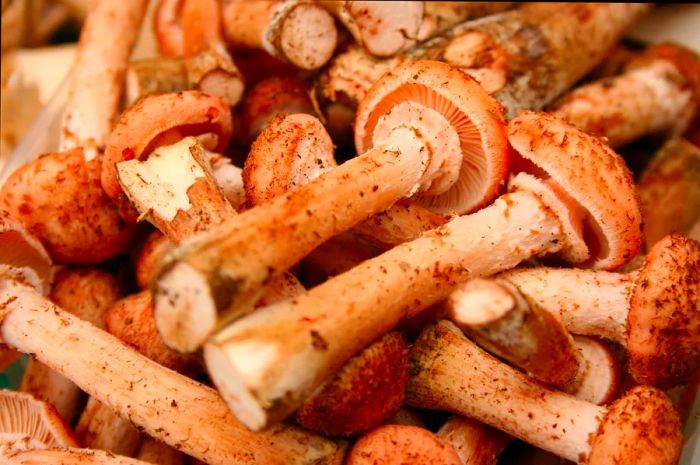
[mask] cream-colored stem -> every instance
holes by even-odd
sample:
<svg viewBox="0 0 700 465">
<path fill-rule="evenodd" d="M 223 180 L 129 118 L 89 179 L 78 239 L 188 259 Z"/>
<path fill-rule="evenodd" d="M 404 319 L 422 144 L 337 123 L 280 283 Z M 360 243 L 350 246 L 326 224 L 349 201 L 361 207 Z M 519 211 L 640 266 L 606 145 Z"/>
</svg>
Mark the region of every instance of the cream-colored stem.
<svg viewBox="0 0 700 465">
<path fill-rule="evenodd" d="M 250 311 L 265 283 L 289 269 L 320 244 L 414 191 L 422 177 L 428 156 L 427 148 L 411 129 L 400 128 L 395 130 L 385 143 L 268 203 L 251 209 L 203 234 L 184 242 L 171 256 L 173 260 L 167 264 L 156 285 L 155 300 L 157 320 L 159 313 L 177 315 L 176 320 L 185 321 L 196 312 L 198 321 L 209 321 L 219 326 Z M 217 327 L 199 324 L 201 332 L 188 334 L 196 349 Z M 196 297 L 200 302 L 196 307 L 190 304 Z"/>
<path fill-rule="evenodd" d="M 618 76 L 582 86 L 572 91 L 552 110 L 553 114 L 572 123 L 583 131 L 607 138 L 608 144 L 612 147 L 619 147 L 644 135 L 674 128 L 683 130 L 693 112 L 692 100 L 693 92 L 687 85 L 683 76 L 671 62 L 664 60 L 655 60 L 645 66 L 628 71 Z"/>
<path fill-rule="evenodd" d="M 136 458 L 145 462 L 156 465 L 183 465 L 184 461 L 184 455 L 170 446 L 154 439 L 150 437 L 146 437 L 143 441 L 136 456 Z"/>
<path fill-rule="evenodd" d="M 442 426 L 436 434 L 454 447 L 463 465 L 496 465 L 500 454 L 512 438 L 507 434 L 471 419 L 457 415 L 452 415 Z"/>
<path fill-rule="evenodd" d="M 571 396 L 555 391 L 551 391 L 532 381 L 525 375 L 491 357 L 462 335 L 452 323 L 442 321 L 424 332 L 414 346 L 412 353 L 412 372 L 407 390 L 407 403 L 416 407 L 451 411 L 480 421 L 571 461 L 580 462 L 590 453 L 589 439 L 597 432 L 600 421 L 606 412 L 604 408 L 578 400 Z"/>
<path fill-rule="evenodd" d="M 63 311 L 47 300 L 30 291 L 0 293 L 0 337 L 2 341 L 26 353 L 32 353 L 40 360 L 71 379 L 81 388 L 134 422 L 150 435 L 186 453 L 213 465 L 252 464 L 310 464 L 329 463 L 338 447 L 330 441 L 295 428 L 282 426 L 260 433 L 252 433 L 235 420 L 224 403 L 214 390 L 162 367 L 121 344 L 117 339 L 87 323 Z"/>
<path fill-rule="evenodd" d="M 72 424 L 79 413 L 79 407 L 84 400 L 85 395 L 73 382 L 35 359 L 31 358 L 28 363 L 23 376 L 20 391 L 31 393 L 41 399 L 53 405 L 61 416 L 67 423 Z"/>
<path fill-rule="evenodd" d="M 238 417 L 252 428 L 258 429 L 287 415 L 352 356 L 405 318 L 409 318 L 447 296 L 455 284 L 479 276 L 489 275 L 514 267 L 524 259 L 540 254 L 558 250 L 562 242 L 561 229 L 558 221 L 536 196 L 526 191 L 503 195 L 494 204 L 471 215 L 460 217 L 410 243 L 405 243 L 334 278 L 298 297 L 263 309 L 226 327 L 212 338 L 205 348 L 205 356 L 210 373 L 222 394 Z"/>
<path fill-rule="evenodd" d="M 90 397 L 76 427 L 76 434 L 80 439 L 80 444 L 88 448 L 105 450 L 117 454 L 131 456 L 135 453 L 141 442 L 141 435 L 134 425 L 128 420 L 121 417 L 111 409 L 94 397 Z"/>
<path fill-rule="evenodd" d="M 147 0 L 100 0 L 88 16 L 82 30 L 76 62 L 72 73 L 67 104 L 63 118 L 60 146 L 60 150 L 64 151 L 76 147 L 84 147 L 87 160 L 94 158 L 100 150 L 104 148 L 107 136 L 111 133 L 113 118 L 118 110 L 124 78 L 130 54 L 146 9 Z"/>
<path fill-rule="evenodd" d="M 560 318 L 565 327 L 572 333 L 603 337 L 622 344 L 626 344 L 627 328 L 627 317 L 629 310 L 629 299 L 634 283 L 635 272 L 628 274 L 572 269 L 554 269 L 540 267 L 536 268 L 512 270 L 500 275 L 515 284 L 525 295 L 529 296 L 543 308 Z"/>
</svg>

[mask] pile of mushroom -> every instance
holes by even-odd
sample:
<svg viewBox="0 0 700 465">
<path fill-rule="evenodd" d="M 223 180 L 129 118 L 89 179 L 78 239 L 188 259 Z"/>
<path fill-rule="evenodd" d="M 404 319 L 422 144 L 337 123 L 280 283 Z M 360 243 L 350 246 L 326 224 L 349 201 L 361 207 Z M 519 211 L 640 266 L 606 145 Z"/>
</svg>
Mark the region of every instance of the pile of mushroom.
<svg viewBox="0 0 700 465">
<path fill-rule="evenodd" d="M 610 64 L 593 71 L 650 5 L 545 3 L 185 0 L 157 0 L 152 13 L 158 57 L 129 61 L 147 3 L 142 0 L 101 0 L 87 14 L 70 83 L 59 152 L 41 155 L 10 174 L 0 190 L 0 370 L 24 354 L 31 355 L 19 392 L 0 390 L 0 461 L 14 463 L 355 465 L 421 463 L 494 465 L 515 440 L 577 464 L 676 465 L 684 443 L 681 420 L 687 413 L 662 390 L 685 391 L 685 402 L 697 392 L 700 352 L 700 57 L 678 44 L 659 44 L 617 56 Z M 643 173 L 630 171 L 644 162 L 627 144 L 650 135 L 663 142 Z"/>
</svg>

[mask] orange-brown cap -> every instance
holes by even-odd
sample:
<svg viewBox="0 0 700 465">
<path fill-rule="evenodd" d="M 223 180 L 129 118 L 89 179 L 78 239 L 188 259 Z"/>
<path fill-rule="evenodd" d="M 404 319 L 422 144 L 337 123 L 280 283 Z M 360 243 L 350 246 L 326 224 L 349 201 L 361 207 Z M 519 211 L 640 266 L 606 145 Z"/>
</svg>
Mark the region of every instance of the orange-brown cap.
<svg viewBox="0 0 700 465">
<path fill-rule="evenodd" d="M 455 166 L 454 183 L 440 193 L 423 192 L 416 195 L 415 200 L 438 213 L 456 212 L 462 214 L 473 211 L 491 202 L 499 193 L 504 184 L 508 168 L 508 145 L 505 138 L 503 112 L 501 105 L 492 97 L 472 78 L 457 68 L 444 63 L 426 60 L 407 63 L 384 75 L 368 92 L 358 108 L 355 124 L 355 142 L 358 153 L 364 153 L 374 145 L 375 130 L 381 117 L 390 113 L 394 107 L 408 100 L 435 111 L 444 117 L 459 138 L 459 147 L 455 147 L 456 153 L 461 153 L 461 166 Z M 427 129 L 422 136 L 432 140 L 439 139 L 438 133 L 431 135 Z M 416 129 L 420 130 L 420 123 L 416 122 Z"/>
<path fill-rule="evenodd" d="M 36 274 L 37 282 L 32 283 L 38 292 L 45 295 L 49 293 L 54 275 L 53 263 L 48 253 L 41 243 L 33 236 L 29 234 L 22 224 L 11 217 L 7 211 L 0 209 L 0 265 L 8 265 L 12 267 L 31 270 Z"/>
<path fill-rule="evenodd" d="M 639 386 L 632 389 L 625 396 L 613 403 L 602 421 L 592 442 L 591 453 L 587 463 L 591 465 L 677 465 L 681 450 L 683 438 L 680 431 L 680 420 L 671 402 L 662 392 L 650 387 Z"/>
<path fill-rule="evenodd" d="M 672 234 L 657 242 L 648 253 L 644 264 L 640 270 L 631 296 L 628 320 L 628 349 L 631 373 L 638 382 L 664 388 L 686 381 L 693 371 L 700 366 L 700 243 L 677 234 Z"/>
<path fill-rule="evenodd" d="M 611 270 L 621 267 L 636 254 L 642 243 L 640 207 L 632 176 L 621 157 L 595 137 L 588 135 L 562 120 L 545 113 L 524 111 L 508 124 L 508 138 L 514 149 L 524 158 L 536 167 L 533 173 L 564 192 L 585 211 L 583 222 L 583 237 L 589 248 L 590 259 L 582 265 L 600 269 Z"/>
</svg>

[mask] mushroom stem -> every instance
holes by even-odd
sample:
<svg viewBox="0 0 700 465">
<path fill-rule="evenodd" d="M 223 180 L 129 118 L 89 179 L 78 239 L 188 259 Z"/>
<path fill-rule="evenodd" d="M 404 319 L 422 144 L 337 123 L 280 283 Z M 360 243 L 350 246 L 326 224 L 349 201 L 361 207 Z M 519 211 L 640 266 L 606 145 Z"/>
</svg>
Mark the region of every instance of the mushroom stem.
<svg viewBox="0 0 700 465">
<path fill-rule="evenodd" d="M 581 361 L 572 337 L 555 317 L 522 294 L 516 287 L 505 279 L 492 280 L 478 279 L 470 281 L 456 289 L 448 298 L 450 318 L 463 332 L 483 348 L 519 367 L 541 382 L 560 388 L 566 387 L 575 377 L 579 371 Z"/>
<path fill-rule="evenodd" d="M 83 147 L 86 160 L 92 160 L 104 147 L 111 130 L 114 116 L 117 112 L 120 99 L 123 79 L 131 50 L 137 36 L 141 21 L 144 16 L 147 2 L 143 0 L 101 0 L 95 4 L 94 8 L 87 17 L 81 33 L 80 43 L 68 93 L 68 100 L 63 118 L 60 150 L 64 151 L 79 147 Z"/>
<path fill-rule="evenodd" d="M 211 375 L 236 416 L 254 430 L 285 417 L 353 355 L 404 319 L 410 318 L 448 295 L 456 284 L 511 268 L 527 258 L 559 252 L 565 253 L 573 241 L 562 224 L 606 221 L 606 230 L 589 239 L 590 244 L 608 243 L 606 247 L 591 247 L 590 255 L 583 256 L 590 266 L 611 268 L 619 266 L 636 251 L 640 241 L 639 216 L 631 177 L 620 157 L 594 139 L 551 117 L 526 113 L 510 123 L 510 141 L 534 162 L 546 167 L 551 178 L 545 183 L 534 178 L 530 188 L 505 194 L 489 206 L 472 214 L 458 217 L 411 242 L 402 244 L 292 299 L 261 309 L 227 326 L 210 338 L 205 348 L 205 359 Z M 567 183 L 571 193 L 587 203 L 588 216 L 580 211 L 584 208 L 558 189 L 545 193 L 557 183 Z M 591 171 L 582 175 L 583 159 L 587 165 L 604 166 L 614 174 L 600 179 Z M 560 138 L 568 140 L 571 145 L 559 143 Z M 577 147 L 572 153 L 567 147 Z"/>
<path fill-rule="evenodd" d="M 368 90 L 382 75 L 409 60 L 437 59 L 458 67 L 474 77 L 505 106 L 507 119 L 511 119 L 523 109 L 538 110 L 551 102 L 580 79 L 601 60 L 629 26 L 644 13 L 650 10 L 651 5 L 639 4 L 619 4 L 528 3 L 515 10 L 458 25 L 444 34 L 420 45 L 395 58 L 378 59 L 371 56 L 358 47 L 352 47 L 336 56 L 316 82 L 315 97 L 324 114 L 330 118 L 329 111 L 346 116 L 345 125 L 349 127 L 355 109 Z M 344 123 L 330 121 L 331 125 L 342 127 Z"/>
<path fill-rule="evenodd" d="M 489 275 L 515 266 L 521 261 L 539 253 L 554 252 L 562 247 L 561 229 L 558 221 L 534 193 L 521 192 L 503 195 L 491 205 L 473 214 L 456 218 L 442 227 L 427 233 L 414 241 L 400 245 L 322 284 L 300 296 L 265 308 L 235 322 L 214 335 L 205 346 L 205 358 L 210 374 L 237 417 L 252 429 L 258 430 L 285 417 L 353 355 L 396 325 L 449 295 L 454 285 L 474 277 Z M 514 250 L 510 244 L 519 244 Z"/>
<path fill-rule="evenodd" d="M 247 211 L 204 234 L 183 243 L 164 267 L 155 289 L 156 314 L 172 314 L 175 321 L 212 321 L 212 326 L 186 329 L 194 348 L 199 347 L 217 328 L 251 310 L 265 283 L 293 266 L 322 242 L 348 229 L 371 214 L 381 211 L 395 200 L 413 191 L 423 176 L 423 167 L 426 163 L 427 147 L 414 131 L 406 128 L 398 128 L 387 142 L 295 189 L 285 195 Z M 188 304 L 190 295 L 198 294 L 203 297 L 198 306 Z M 287 238 L 283 241 L 277 239 L 283 234 Z"/>
<path fill-rule="evenodd" d="M 661 147 L 643 173 L 638 182 L 638 189 L 644 222 L 645 245 L 650 248 L 665 236 L 674 232 L 690 236 L 693 225 L 700 221 L 700 148 L 684 138 L 671 138 Z"/>
<path fill-rule="evenodd" d="M 476 419 L 568 460 L 594 465 L 618 462 L 625 463 L 635 457 L 653 457 L 653 464 L 675 464 L 680 454 L 682 439 L 678 417 L 668 399 L 658 391 L 645 387 L 636 388 L 608 408 L 581 401 L 562 393 L 546 389 L 523 374 L 492 358 L 463 336 L 453 324 L 442 321 L 423 332 L 413 347 L 411 362 L 413 370 L 407 391 L 407 403 L 416 407 L 446 410 Z"/>
<path fill-rule="evenodd" d="M 298 0 L 283 1 L 279 0 L 268 0 L 251 2 L 244 0 L 234 0 L 224 3 L 222 12 L 224 35 L 229 44 L 235 47 L 263 49 L 272 55 L 290 62 L 300 68 L 310 70 L 319 68 L 330 59 L 337 43 L 337 30 L 332 16 L 318 5 Z"/>
<path fill-rule="evenodd" d="M 556 104 L 551 113 L 570 122 L 585 132 L 606 138 L 610 147 L 619 147 L 644 135 L 671 130 L 677 134 L 683 133 L 696 111 L 697 103 L 694 99 L 694 93 L 682 71 L 677 68 L 673 62 L 663 58 L 653 58 L 642 65 L 634 67 L 619 75 L 581 86 L 571 92 Z"/>
<path fill-rule="evenodd" d="M 496 465 L 499 456 L 512 438 L 507 434 L 471 419 L 457 415 L 453 415 L 443 424 L 436 434 L 454 447 L 463 465 Z"/>
<path fill-rule="evenodd" d="M 150 464 L 159 465 L 184 465 L 184 454 L 170 446 L 154 439 L 150 437 L 145 437 L 136 456 L 136 458 Z"/>
<path fill-rule="evenodd" d="M 295 428 L 282 426 L 260 433 L 252 433 L 236 421 L 215 391 L 162 367 L 121 344 L 112 336 L 69 314 L 32 292 L 23 290 L 0 293 L 0 335 L 4 342 L 26 353 L 33 353 L 40 360 L 71 379 L 84 390 L 142 428 L 146 433 L 186 453 L 213 465 L 236 464 L 304 464 L 331 463 L 338 447 L 330 441 Z M 100 354 L 111 354 L 107 358 Z"/>
<path fill-rule="evenodd" d="M 125 87 L 125 98 L 127 106 L 131 106 L 144 97 L 157 94 L 178 92 L 190 88 L 187 77 L 184 61 L 180 58 L 152 58 L 130 62 L 126 72 Z"/>
<path fill-rule="evenodd" d="M 94 397 L 90 397 L 77 425 L 75 431 L 81 445 L 94 449 L 99 449 L 122 455 L 133 456 L 142 441 L 141 435 L 137 428 L 127 419 L 120 416 L 109 407 L 102 403 Z"/>
</svg>

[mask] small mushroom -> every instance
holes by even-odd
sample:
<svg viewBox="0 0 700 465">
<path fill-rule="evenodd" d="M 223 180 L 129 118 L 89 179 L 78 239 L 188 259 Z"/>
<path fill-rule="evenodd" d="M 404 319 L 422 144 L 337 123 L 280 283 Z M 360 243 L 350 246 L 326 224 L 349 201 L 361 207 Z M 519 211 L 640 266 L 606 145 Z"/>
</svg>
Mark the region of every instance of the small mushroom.
<svg viewBox="0 0 700 465">
<path fill-rule="evenodd" d="M 439 429 L 436 434 L 446 442 L 454 447 L 463 465 L 496 465 L 499 456 L 512 438 L 508 435 L 498 430 L 468 418 L 453 414 Z"/>
<path fill-rule="evenodd" d="M 214 465 L 250 465 L 264 463 L 272 465 L 336 463 L 340 449 L 336 443 L 294 427 L 280 426 L 261 433 L 252 433 L 233 418 L 226 405 L 213 390 L 161 366 L 120 343 L 116 338 L 64 311 L 38 294 L 28 283 L 23 267 L 31 267 L 31 261 L 7 263 L 6 257 L 12 257 L 11 251 L 4 247 L 0 249 L 0 261 L 3 265 L 0 283 L 0 341 L 26 353 L 32 353 L 41 361 L 70 379 L 87 392 L 133 422 L 150 435 L 188 454 Z M 17 226 L 2 220 L 2 233 L 17 231 Z"/>
<path fill-rule="evenodd" d="M 390 420 L 398 411 L 403 401 L 405 388 L 408 376 L 408 347 L 401 334 L 393 331 L 370 345 L 357 355 L 348 361 L 321 390 L 311 397 L 297 410 L 296 419 L 303 426 L 313 431 L 332 436 L 349 436 L 367 432 Z"/>
<path fill-rule="evenodd" d="M 254 141 L 265 127 L 269 126 L 272 119 L 282 114 L 290 114 L 302 113 L 313 115 L 314 110 L 309 97 L 308 85 L 304 82 L 289 75 L 275 76 L 264 79 L 255 84 L 248 92 L 243 102 L 241 111 L 242 123 L 244 128 L 246 141 Z M 333 151 L 332 143 L 330 143 L 330 155 Z"/>
<path fill-rule="evenodd" d="M 551 113 L 570 122 L 586 132 L 606 138 L 608 144 L 613 147 L 619 147 L 644 135 L 665 132 L 680 134 L 684 131 L 697 111 L 700 88 L 692 89 L 692 76 L 686 77 L 684 71 L 694 66 L 697 70 L 693 73 L 699 77 L 696 85 L 700 86 L 700 59 L 690 51 L 678 46 L 668 44 L 662 46 L 672 51 L 675 58 L 658 57 L 653 49 L 647 52 L 648 57 L 638 58 L 645 61 L 617 76 L 586 84 L 573 90 L 556 103 Z M 673 63 L 684 60 L 683 69 Z"/>
<path fill-rule="evenodd" d="M 223 3 L 223 24 L 224 36 L 229 46 L 241 48 L 254 48 L 263 49 L 274 56 L 287 61 L 302 69 L 313 70 L 322 66 L 330 59 L 337 43 L 337 30 L 332 16 L 319 5 L 299 0 L 284 1 L 278 0 L 268 0 L 251 2 L 244 0 L 233 0 Z"/>
<path fill-rule="evenodd" d="M 442 321 L 425 330 L 413 346 L 411 357 L 412 370 L 407 391 L 407 403 L 416 407 L 446 410 L 476 419 L 568 460 L 591 465 L 640 463 L 654 465 L 676 464 L 679 458 L 683 440 L 678 416 L 669 400 L 662 392 L 649 387 L 635 387 L 607 408 L 578 400 L 566 394 L 546 389 L 523 374 L 491 357 L 463 336 L 451 322 Z"/>
<path fill-rule="evenodd" d="M 368 96 L 358 117 L 357 134 L 367 152 L 270 202 L 248 210 L 236 218 L 182 244 L 171 256 L 156 284 L 156 312 L 181 313 L 180 321 L 193 311 L 188 303 L 195 293 L 203 298 L 196 311 L 207 321 L 216 320 L 218 326 L 248 311 L 259 295 L 264 283 L 290 268 L 321 243 L 391 205 L 397 200 L 422 190 L 431 192 L 420 197 L 431 206 L 443 210 L 471 211 L 485 205 L 497 195 L 503 184 L 507 166 L 507 148 L 499 106 L 468 76 L 442 63 L 425 61 L 413 63 L 385 77 Z M 217 327 L 211 327 L 208 332 L 193 337 L 193 344 L 199 345 Z M 182 285 L 183 280 L 191 284 L 185 292 Z"/>
<path fill-rule="evenodd" d="M 55 276 L 49 298 L 55 303 L 80 318 L 87 321 L 100 328 L 104 327 L 102 319 L 105 312 L 120 295 L 120 288 L 115 278 L 109 273 L 96 269 L 65 268 L 59 271 Z M 25 369 L 20 390 L 30 393 L 38 399 L 45 401 L 54 406 L 61 416 L 71 425 L 78 414 L 84 400 L 84 394 L 76 385 L 37 360 L 32 358 Z"/>
<path fill-rule="evenodd" d="M 102 161 L 101 180 L 102 186 L 107 195 L 119 206 L 120 213 L 125 219 L 134 222 L 138 215 L 124 195 L 118 180 L 116 164 L 130 159 L 144 160 L 159 146 L 181 140 L 185 136 L 213 133 L 216 137 L 215 146 L 210 148 L 216 151 L 223 151 L 228 143 L 232 130 L 232 121 L 229 107 L 221 98 L 207 95 L 201 92 L 192 90 L 183 92 L 146 97 L 128 109 L 121 115 L 112 132 Z"/>
<path fill-rule="evenodd" d="M 5 390 L 0 390 L 0 456 L 4 455 L 4 448 L 11 447 L 15 443 L 17 448 L 44 448 L 61 446 L 66 447 L 78 447 L 78 441 L 63 419 L 52 405 L 34 398 L 31 394 Z"/>
<path fill-rule="evenodd" d="M 459 457 L 453 447 L 448 443 L 428 430 L 420 427 L 399 425 L 387 425 L 378 428 L 364 435 L 357 441 L 348 454 L 345 465 L 400 465 L 408 463 L 418 463 L 428 465 L 461 465 Z"/>
<path fill-rule="evenodd" d="M 627 274 L 609 273 L 596 271 L 537 268 L 515 270 L 505 273 L 504 277 L 515 284 L 541 306 L 559 317 L 564 325 L 573 333 L 601 336 L 622 344 L 626 348 L 630 358 L 630 371 L 637 382 L 666 388 L 686 380 L 700 364 L 700 319 L 697 314 L 700 307 L 700 243 L 673 233 L 655 244 L 649 252 L 641 269 Z"/>
<path fill-rule="evenodd" d="M 472 214 L 458 217 L 411 242 L 402 244 L 292 299 L 261 309 L 228 325 L 208 340 L 204 353 L 209 372 L 228 379 L 226 397 L 235 400 L 230 405 L 236 416 L 253 429 L 259 429 L 288 415 L 353 355 L 402 321 L 415 315 L 448 296 L 456 284 L 511 268 L 528 258 L 557 253 L 569 257 L 582 266 L 614 270 L 635 255 L 641 241 L 640 216 L 632 178 L 622 159 L 600 141 L 549 115 L 525 112 L 509 124 L 509 137 L 512 145 L 531 161 L 531 168 L 539 177 L 522 172 L 515 178 L 527 177 L 533 187 L 504 194 L 491 205 Z M 583 252 L 573 256 L 567 253 L 574 244 L 583 244 Z M 319 349 L 319 337 L 326 343 Z"/>
<path fill-rule="evenodd" d="M 161 261 L 167 253 L 168 253 L 174 248 L 174 244 L 164 235 L 159 231 L 153 231 L 148 237 L 140 250 L 136 259 L 135 268 L 135 275 L 137 284 L 140 289 L 149 289 L 156 274 Z"/>
</svg>

